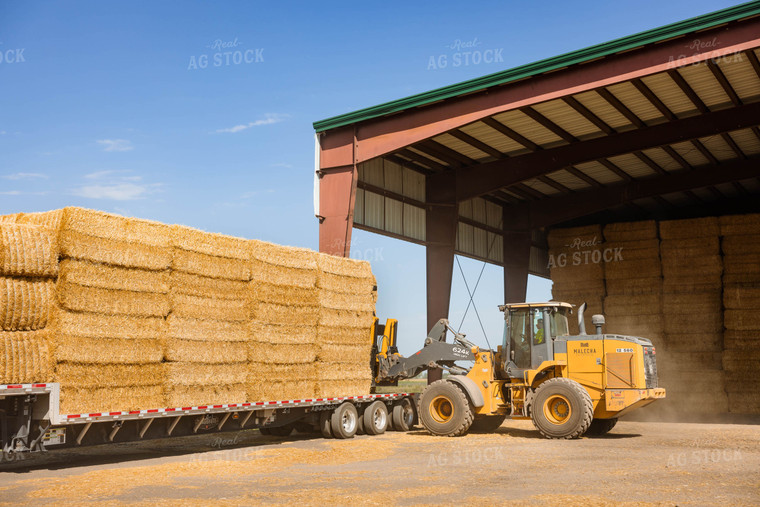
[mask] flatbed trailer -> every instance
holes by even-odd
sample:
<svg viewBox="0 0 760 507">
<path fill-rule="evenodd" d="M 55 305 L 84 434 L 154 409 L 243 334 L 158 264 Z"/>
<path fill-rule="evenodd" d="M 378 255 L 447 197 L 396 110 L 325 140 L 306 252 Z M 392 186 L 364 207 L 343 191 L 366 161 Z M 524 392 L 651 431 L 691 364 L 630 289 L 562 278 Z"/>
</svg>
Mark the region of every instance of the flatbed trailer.
<svg viewBox="0 0 760 507">
<path fill-rule="evenodd" d="M 214 432 L 231 432 L 258 428 L 262 433 L 285 436 L 294 430 L 320 432 L 324 437 L 351 438 L 357 433 L 380 434 L 388 428 L 403 431 L 410 429 L 416 423 L 415 402 L 409 393 L 372 394 L 368 395 L 250 402 L 136 410 L 65 414 L 60 413 L 60 385 L 56 383 L 0 384 L 0 440 L 4 460 L 13 460 L 16 454 L 30 452 L 42 452 L 54 449 L 175 437 Z"/>
</svg>

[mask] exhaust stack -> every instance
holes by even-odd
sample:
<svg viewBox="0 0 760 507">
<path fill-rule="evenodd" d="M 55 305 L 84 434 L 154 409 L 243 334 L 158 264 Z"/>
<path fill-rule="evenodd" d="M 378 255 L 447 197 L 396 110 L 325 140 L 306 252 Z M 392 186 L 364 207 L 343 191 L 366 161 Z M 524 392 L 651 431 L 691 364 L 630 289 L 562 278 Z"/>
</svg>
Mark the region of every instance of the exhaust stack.
<svg viewBox="0 0 760 507">
<path fill-rule="evenodd" d="M 605 317 L 602 315 L 598 315 L 598 314 L 592 316 L 592 324 L 595 326 L 597 335 L 600 336 L 603 334 L 602 331 L 602 327 L 605 323 Z"/>
<path fill-rule="evenodd" d="M 584 313 L 586 309 L 586 302 L 583 302 L 580 306 L 578 310 L 578 319 L 579 331 L 581 335 L 586 335 L 585 323 L 584 318 Z"/>
</svg>

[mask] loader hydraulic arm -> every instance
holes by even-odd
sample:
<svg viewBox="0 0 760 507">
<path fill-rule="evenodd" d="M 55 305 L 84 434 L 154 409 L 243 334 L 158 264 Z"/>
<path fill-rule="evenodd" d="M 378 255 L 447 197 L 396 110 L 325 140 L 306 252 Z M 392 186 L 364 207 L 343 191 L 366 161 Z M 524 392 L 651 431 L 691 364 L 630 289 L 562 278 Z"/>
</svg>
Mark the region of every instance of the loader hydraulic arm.
<svg viewBox="0 0 760 507">
<path fill-rule="evenodd" d="M 466 339 L 464 335 L 453 330 L 446 319 L 441 319 L 430 331 L 421 350 L 407 358 L 398 354 L 377 356 L 378 368 L 375 383 L 379 385 L 395 382 L 399 380 L 414 377 L 430 368 L 443 368 L 455 374 L 464 374 L 468 371 L 455 365 L 455 361 L 474 361 L 475 357 L 472 350 L 476 346 Z M 447 331 L 452 332 L 454 338 L 453 343 L 446 342 Z"/>
</svg>

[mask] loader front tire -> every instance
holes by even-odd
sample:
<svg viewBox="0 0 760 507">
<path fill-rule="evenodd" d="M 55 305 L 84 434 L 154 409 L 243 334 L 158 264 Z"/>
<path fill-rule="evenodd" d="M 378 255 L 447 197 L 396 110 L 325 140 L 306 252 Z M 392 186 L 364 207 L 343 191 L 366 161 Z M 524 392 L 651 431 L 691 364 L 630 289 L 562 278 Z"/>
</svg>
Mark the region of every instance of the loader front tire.
<svg viewBox="0 0 760 507">
<path fill-rule="evenodd" d="M 550 379 L 542 383 L 536 390 L 532 400 L 531 414 L 534 425 L 544 437 L 552 439 L 575 439 L 583 435 L 590 427 L 593 417 L 593 405 L 589 394 L 584 387 L 574 380 L 560 377 Z"/>
<path fill-rule="evenodd" d="M 454 437 L 464 435 L 472 425 L 473 419 L 473 412 L 466 394 L 457 384 L 444 380 L 438 380 L 429 385 L 420 396 L 418 408 L 418 416 L 420 421 L 429 433 L 433 435 Z"/>
</svg>

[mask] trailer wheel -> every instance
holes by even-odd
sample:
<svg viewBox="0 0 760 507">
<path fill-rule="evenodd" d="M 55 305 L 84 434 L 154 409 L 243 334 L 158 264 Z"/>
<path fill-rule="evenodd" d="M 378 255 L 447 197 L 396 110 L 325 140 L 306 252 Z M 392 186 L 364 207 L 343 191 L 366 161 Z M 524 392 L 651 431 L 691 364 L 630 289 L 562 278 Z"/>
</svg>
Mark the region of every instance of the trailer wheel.
<svg viewBox="0 0 760 507">
<path fill-rule="evenodd" d="M 363 415 L 364 423 L 364 428 L 367 434 L 372 435 L 378 435 L 383 433 L 386 431 L 388 424 L 388 412 L 385 404 L 382 401 L 378 400 L 371 404 L 365 410 Z"/>
<path fill-rule="evenodd" d="M 470 403 L 464 391 L 457 384 L 444 380 L 438 380 L 427 386 L 421 395 L 419 401 L 418 412 L 421 423 L 431 435 L 452 437 L 464 435 L 470 427 L 473 421 L 473 415 Z"/>
<path fill-rule="evenodd" d="M 320 429 L 321 433 L 324 438 L 333 438 L 331 427 L 331 417 L 332 411 L 324 411 L 320 413 Z"/>
<path fill-rule="evenodd" d="M 547 380 L 536 389 L 531 412 L 534 425 L 545 438 L 556 438 L 573 439 L 578 438 L 587 431 L 591 423 L 593 415 L 593 405 L 588 391 L 576 381 L 566 378 L 560 377 Z"/>
<path fill-rule="evenodd" d="M 304 434 L 311 434 L 315 433 L 316 429 L 312 424 L 303 420 L 299 420 L 294 423 L 294 427 L 297 432 Z"/>
<path fill-rule="evenodd" d="M 267 427 L 263 427 L 259 428 L 259 430 L 262 435 L 272 435 L 271 430 L 271 428 Z"/>
<path fill-rule="evenodd" d="M 414 424 L 415 415 L 413 406 L 411 402 L 408 398 L 405 398 L 393 406 L 392 417 L 393 429 L 397 431 L 401 431 L 405 432 L 411 430 Z"/>
<path fill-rule="evenodd" d="M 585 434 L 587 436 L 601 436 L 607 434 L 610 430 L 614 428 L 618 420 L 617 418 L 609 419 L 600 419 L 594 418 Z"/>
<path fill-rule="evenodd" d="M 363 413 L 359 415 L 357 423 L 357 430 L 356 434 L 359 435 L 365 435 L 366 433 L 364 427 L 364 420 Z"/>
<path fill-rule="evenodd" d="M 293 432 L 294 428 L 293 424 L 284 424 L 286 425 L 275 427 L 269 428 L 271 435 L 279 437 L 287 437 Z"/>
<path fill-rule="evenodd" d="M 331 425 L 332 433 L 335 438 L 344 439 L 352 438 L 356 433 L 358 426 L 358 413 L 355 406 L 349 402 L 345 402 L 334 410 L 331 419 Z"/>
</svg>

